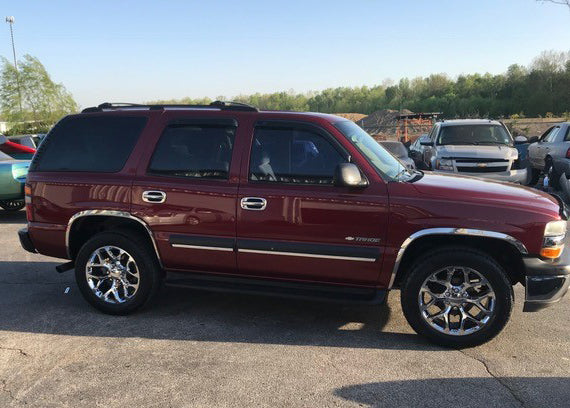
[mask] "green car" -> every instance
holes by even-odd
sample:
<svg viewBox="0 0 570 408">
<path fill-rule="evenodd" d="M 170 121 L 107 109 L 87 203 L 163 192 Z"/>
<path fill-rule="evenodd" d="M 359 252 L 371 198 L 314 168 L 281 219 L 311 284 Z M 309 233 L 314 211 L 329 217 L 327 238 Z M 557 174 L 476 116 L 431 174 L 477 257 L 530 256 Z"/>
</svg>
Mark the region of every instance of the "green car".
<svg viewBox="0 0 570 408">
<path fill-rule="evenodd" d="M 22 160 L 16 159 L 13 157 L 22 157 L 22 153 L 26 153 L 30 156 L 28 150 L 22 151 L 19 147 L 8 141 L 4 136 L 0 135 L 0 207 L 7 211 L 17 211 L 21 209 L 25 206 L 24 199 L 24 188 L 26 177 L 31 160 Z"/>
</svg>

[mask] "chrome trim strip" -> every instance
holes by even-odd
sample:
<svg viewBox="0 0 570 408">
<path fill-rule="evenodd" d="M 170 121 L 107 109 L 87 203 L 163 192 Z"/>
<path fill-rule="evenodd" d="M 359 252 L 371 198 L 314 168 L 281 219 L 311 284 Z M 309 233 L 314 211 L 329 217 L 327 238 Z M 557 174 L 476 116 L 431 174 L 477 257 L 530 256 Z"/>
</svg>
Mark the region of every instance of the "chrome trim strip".
<svg viewBox="0 0 570 408">
<path fill-rule="evenodd" d="M 196 249 L 209 250 L 218 251 L 233 252 L 234 250 L 233 248 L 223 247 L 202 246 L 197 245 L 179 244 L 171 244 L 172 247 L 179 248 Z"/>
<path fill-rule="evenodd" d="M 427 235 L 460 235 L 475 236 L 487 238 L 500 239 L 509 243 L 515 247 L 521 254 L 529 254 L 524 244 L 511 236 L 506 234 L 492 231 L 474 229 L 458 228 L 431 228 L 418 231 L 408 237 L 402 244 L 398 252 L 389 284 L 388 289 L 392 289 L 400 264 L 400 263 L 407 248 L 414 240 Z"/>
<path fill-rule="evenodd" d="M 369 262 L 375 262 L 376 258 L 349 257 L 345 256 L 323 255 L 303 253 L 287 252 L 264 250 L 240 249 L 238 247 L 238 252 L 259 254 L 274 255 L 294 256 L 299 257 L 304 257 L 325 259 L 344 260 L 354 261 Z"/>
<path fill-rule="evenodd" d="M 71 258 L 69 246 L 69 237 L 72 225 L 78 219 L 82 217 L 91 216 L 103 216 L 118 217 L 130 219 L 139 222 L 145 229 L 149 235 L 155 251 L 158 260 L 161 267 L 162 267 L 162 264 L 156 243 L 152 232 L 148 224 L 144 221 L 139 218 L 134 216 L 127 212 L 122 211 L 108 210 L 85 210 L 75 214 L 69 219 L 66 231 L 65 241 L 67 254 L 70 260 Z"/>
</svg>

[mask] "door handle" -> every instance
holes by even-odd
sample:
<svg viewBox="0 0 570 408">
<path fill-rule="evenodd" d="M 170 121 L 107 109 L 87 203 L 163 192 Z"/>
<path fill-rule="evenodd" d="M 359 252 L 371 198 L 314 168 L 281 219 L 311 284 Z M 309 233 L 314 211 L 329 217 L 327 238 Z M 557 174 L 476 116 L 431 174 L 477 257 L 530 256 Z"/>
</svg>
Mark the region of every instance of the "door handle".
<svg viewBox="0 0 570 408">
<path fill-rule="evenodd" d="M 162 191 L 144 191 L 142 194 L 142 199 L 144 202 L 153 203 L 164 203 L 166 199 L 166 193 Z"/>
<path fill-rule="evenodd" d="M 240 205 L 242 209 L 247 210 L 261 211 L 265 209 L 267 205 L 267 200 L 263 198 L 255 197 L 245 197 L 240 200 Z"/>
</svg>

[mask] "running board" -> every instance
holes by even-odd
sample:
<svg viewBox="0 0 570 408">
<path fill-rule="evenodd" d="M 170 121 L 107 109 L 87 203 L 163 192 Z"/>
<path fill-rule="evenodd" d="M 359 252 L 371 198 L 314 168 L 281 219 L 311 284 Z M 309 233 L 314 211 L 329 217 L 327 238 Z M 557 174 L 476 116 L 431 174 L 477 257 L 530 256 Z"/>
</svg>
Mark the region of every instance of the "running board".
<svg viewBox="0 0 570 408">
<path fill-rule="evenodd" d="M 56 266 L 55 268 L 58 273 L 62 273 L 72 269 L 75 267 L 73 260 L 69 262 Z"/>
<path fill-rule="evenodd" d="M 257 295 L 266 295 L 300 299 L 326 301 L 346 303 L 381 304 L 386 300 L 387 291 L 374 288 L 363 288 L 322 284 L 287 282 L 264 279 L 232 277 L 194 273 L 187 273 L 167 272 L 166 285 L 202 290 Z"/>
</svg>

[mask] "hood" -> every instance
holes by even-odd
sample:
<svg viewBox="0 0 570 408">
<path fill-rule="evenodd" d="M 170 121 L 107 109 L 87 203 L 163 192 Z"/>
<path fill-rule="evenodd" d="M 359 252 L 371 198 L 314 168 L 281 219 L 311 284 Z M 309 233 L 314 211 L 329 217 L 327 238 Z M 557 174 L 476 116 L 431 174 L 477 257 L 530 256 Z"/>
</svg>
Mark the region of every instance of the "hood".
<svg viewBox="0 0 570 408">
<path fill-rule="evenodd" d="M 559 216 L 560 207 L 555 197 L 538 190 L 510 183 L 493 181 L 465 176 L 448 175 L 429 172 L 425 172 L 424 176 L 411 184 L 420 195 L 449 199 L 456 198 L 460 200 L 506 206 L 546 214 L 555 218 Z"/>
<path fill-rule="evenodd" d="M 516 148 L 504 145 L 441 145 L 437 147 L 437 154 L 439 158 L 470 158 L 493 159 L 518 159 L 518 152 Z"/>
</svg>

